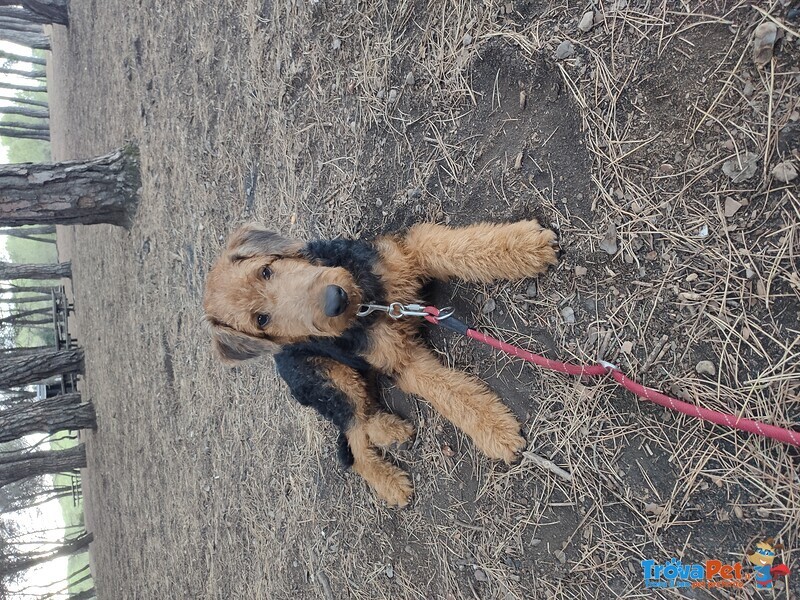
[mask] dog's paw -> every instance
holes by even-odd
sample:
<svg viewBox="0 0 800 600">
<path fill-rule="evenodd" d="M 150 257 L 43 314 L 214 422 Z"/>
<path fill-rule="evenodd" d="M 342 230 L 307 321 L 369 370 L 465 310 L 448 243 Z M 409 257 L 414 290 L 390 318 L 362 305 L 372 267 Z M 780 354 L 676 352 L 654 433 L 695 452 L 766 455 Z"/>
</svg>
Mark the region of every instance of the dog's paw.
<svg viewBox="0 0 800 600">
<path fill-rule="evenodd" d="M 389 413 L 379 412 L 372 416 L 369 421 L 367 428 L 369 439 L 374 445 L 385 448 L 394 444 L 401 445 L 411 439 L 415 432 L 414 428 L 411 424 L 397 416 Z"/>
<path fill-rule="evenodd" d="M 413 495 L 413 486 L 411 479 L 407 473 L 396 467 L 387 464 L 387 471 L 383 476 L 378 484 L 373 486 L 378 496 L 390 506 L 400 508 L 406 507 L 410 502 Z"/>
<path fill-rule="evenodd" d="M 509 465 L 518 461 L 527 444 L 520 431 L 520 423 L 509 413 L 503 418 L 496 422 L 480 445 L 483 452 L 491 459 L 502 460 Z"/>
</svg>

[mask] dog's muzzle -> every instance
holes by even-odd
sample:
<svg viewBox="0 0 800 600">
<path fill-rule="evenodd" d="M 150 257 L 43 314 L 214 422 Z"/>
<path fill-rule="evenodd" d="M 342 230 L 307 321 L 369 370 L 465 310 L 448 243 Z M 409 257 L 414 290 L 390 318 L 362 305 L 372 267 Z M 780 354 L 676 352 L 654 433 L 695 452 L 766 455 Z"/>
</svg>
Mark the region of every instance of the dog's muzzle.
<svg viewBox="0 0 800 600">
<path fill-rule="evenodd" d="M 335 285 L 328 285 L 325 291 L 324 313 L 329 317 L 336 317 L 342 314 L 349 304 L 348 296 L 344 289 Z"/>
</svg>

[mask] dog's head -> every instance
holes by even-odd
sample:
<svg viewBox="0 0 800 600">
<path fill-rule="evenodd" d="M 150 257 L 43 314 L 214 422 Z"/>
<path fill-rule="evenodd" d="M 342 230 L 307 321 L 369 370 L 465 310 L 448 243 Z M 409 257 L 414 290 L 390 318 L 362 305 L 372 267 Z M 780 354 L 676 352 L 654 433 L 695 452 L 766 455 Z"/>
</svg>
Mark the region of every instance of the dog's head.
<svg viewBox="0 0 800 600">
<path fill-rule="evenodd" d="M 361 293 L 352 275 L 344 268 L 320 266 L 312 263 L 303 254 L 304 244 L 254 224 L 239 228 L 231 237 L 222 255 L 214 264 L 207 278 L 204 299 L 205 319 L 210 326 L 216 351 L 224 362 L 231 363 L 252 359 L 264 354 L 277 352 L 281 346 L 302 341 L 312 336 L 334 337 L 344 332 L 354 319 L 361 297 Z"/>
</svg>

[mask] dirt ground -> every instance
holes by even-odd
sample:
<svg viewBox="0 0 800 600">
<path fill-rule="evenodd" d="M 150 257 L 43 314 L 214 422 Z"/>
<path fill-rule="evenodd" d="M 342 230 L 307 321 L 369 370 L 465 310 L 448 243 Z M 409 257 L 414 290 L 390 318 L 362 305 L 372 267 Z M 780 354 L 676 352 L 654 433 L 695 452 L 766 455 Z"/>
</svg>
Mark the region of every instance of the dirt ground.
<svg viewBox="0 0 800 600">
<path fill-rule="evenodd" d="M 770 174 L 778 162 L 800 159 L 800 21 L 784 2 L 598 2 L 591 31 L 577 29 L 587 5 L 531 1 L 245 2 L 71 0 L 71 27 L 54 32 L 51 95 L 54 155 L 58 159 L 95 156 L 131 140 L 141 147 L 142 200 L 131 230 L 96 225 L 60 231 L 73 256 L 76 313 L 87 360 L 84 394 L 97 406 L 99 428 L 87 441 L 90 462 L 83 488 L 96 541 L 92 546 L 94 577 L 101 598 L 591 598 L 677 596 L 645 589 L 640 560 L 742 561 L 764 537 L 780 538 L 782 560 L 800 571 L 800 458 L 797 452 L 774 442 L 709 426 L 638 401 L 607 382 L 583 382 L 519 364 L 439 331 L 429 335 L 442 360 L 485 378 L 521 419 L 531 450 L 572 473 L 569 482 L 527 460 L 510 468 L 492 463 L 426 405 L 386 389 L 385 401 L 419 428 L 414 444 L 392 456 L 413 474 L 417 493 L 411 507 L 398 511 L 381 506 L 358 477 L 337 466 L 332 428 L 289 398 L 270 361 L 229 371 L 215 362 L 200 317 L 204 276 L 228 232 L 241 223 L 255 219 L 297 236 L 369 236 L 426 219 L 455 224 L 535 216 L 559 230 L 565 254 L 559 266 L 535 282 L 439 286 L 433 296 L 489 332 L 557 358 L 591 362 L 602 356 L 645 383 L 707 406 L 785 426 L 800 426 L 800 225 L 798 182 L 783 184 Z M 763 21 L 779 23 L 774 62 L 758 69 L 752 61 L 752 32 Z M 732 179 L 722 165 L 754 152 L 752 177 Z M 800 576 L 794 575 L 770 597 L 798 598 Z M 713 594 L 697 588 L 679 595 L 702 598 Z M 700 361 L 710 361 L 714 372 L 697 373 Z M 735 596 L 760 595 L 749 587 Z"/>
</svg>

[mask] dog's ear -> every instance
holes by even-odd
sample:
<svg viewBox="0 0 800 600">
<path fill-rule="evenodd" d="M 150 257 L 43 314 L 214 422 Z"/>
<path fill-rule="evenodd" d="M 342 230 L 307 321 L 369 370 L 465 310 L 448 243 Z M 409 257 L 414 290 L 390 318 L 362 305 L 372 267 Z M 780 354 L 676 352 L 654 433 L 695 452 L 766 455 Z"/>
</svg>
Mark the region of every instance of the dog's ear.
<svg viewBox="0 0 800 600">
<path fill-rule="evenodd" d="M 241 227 L 231 236 L 227 249 L 231 260 L 235 261 L 258 256 L 294 256 L 298 255 L 303 246 L 303 242 L 285 237 L 278 233 L 268 230 L 259 224 L 251 223 Z"/>
<path fill-rule="evenodd" d="M 280 346 L 271 340 L 255 337 L 238 331 L 212 319 L 206 319 L 212 335 L 212 341 L 215 352 L 223 363 L 232 366 L 238 363 L 255 359 L 266 354 L 275 354 L 280 350 Z"/>
</svg>

